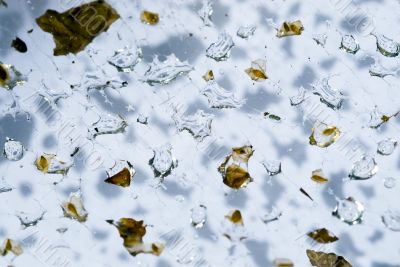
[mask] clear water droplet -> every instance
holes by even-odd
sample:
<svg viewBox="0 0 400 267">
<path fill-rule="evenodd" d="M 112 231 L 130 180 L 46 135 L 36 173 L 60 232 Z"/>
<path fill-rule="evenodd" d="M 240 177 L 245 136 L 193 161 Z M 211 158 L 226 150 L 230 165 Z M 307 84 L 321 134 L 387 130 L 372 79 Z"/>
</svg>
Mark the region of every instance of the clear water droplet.
<svg viewBox="0 0 400 267">
<path fill-rule="evenodd" d="M 384 178 L 384 186 L 389 189 L 391 189 L 395 187 L 397 182 L 396 179 L 396 178 L 391 177 L 388 177 Z"/>
<path fill-rule="evenodd" d="M 342 105 L 343 99 L 343 94 L 338 90 L 331 87 L 329 83 L 329 78 L 331 77 L 327 77 L 320 80 L 312 84 L 313 89 L 313 94 L 320 96 L 320 101 L 324 103 L 329 107 L 335 110 L 340 109 Z"/>
<path fill-rule="evenodd" d="M 231 36 L 225 32 L 223 32 L 219 34 L 217 42 L 213 43 L 207 48 L 206 52 L 206 56 L 212 58 L 217 61 L 224 61 L 228 59 L 230 55 L 230 51 L 235 44 L 234 43 Z"/>
<path fill-rule="evenodd" d="M 396 57 L 399 55 L 400 51 L 400 44 L 387 37 L 381 34 L 377 34 L 376 36 L 375 34 L 376 39 L 377 49 L 381 54 L 387 57 Z"/>
<path fill-rule="evenodd" d="M 344 222 L 350 225 L 358 224 L 362 221 L 362 217 L 364 212 L 364 206 L 359 202 L 353 198 L 349 197 L 345 199 L 337 199 L 337 204 L 335 208 L 331 214 L 335 216 Z"/>
<path fill-rule="evenodd" d="M 177 127 L 179 131 L 187 130 L 195 139 L 201 142 L 203 139 L 211 134 L 211 126 L 212 120 L 214 116 L 210 114 L 206 113 L 202 110 L 198 110 L 195 114 L 187 116 L 183 114 L 174 113 L 173 118 Z"/>
<path fill-rule="evenodd" d="M 273 176 L 278 174 L 281 173 L 281 163 L 280 161 L 276 161 L 272 160 L 273 161 L 266 161 L 262 162 L 263 165 L 267 171 L 267 172 L 269 176 Z"/>
<path fill-rule="evenodd" d="M 202 205 L 200 205 L 196 207 L 195 206 L 192 210 L 191 208 L 191 223 L 194 228 L 199 229 L 203 227 L 206 221 L 207 217 L 207 210 L 206 206 Z"/>
<path fill-rule="evenodd" d="M 376 162 L 374 158 L 368 155 L 364 155 L 360 160 L 355 162 L 349 175 L 350 178 L 354 180 L 362 180 L 369 179 L 375 175 L 378 171 L 378 167 Z"/>
<path fill-rule="evenodd" d="M 208 80 L 206 87 L 199 91 L 208 98 L 209 106 L 212 108 L 216 108 L 220 109 L 225 108 L 239 108 L 246 102 L 243 100 L 236 98 L 235 94 L 219 86 L 217 82 L 214 80 L 210 80 L 209 82 Z"/>
<path fill-rule="evenodd" d="M 400 230 L 400 211 L 395 211 L 387 210 L 382 216 L 382 221 L 387 228 L 393 231 L 399 232 Z"/>
<path fill-rule="evenodd" d="M 381 155 L 391 155 L 394 151 L 397 146 L 397 141 L 389 138 L 390 139 L 381 140 L 383 141 L 378 142 L 377 153 Z"/>
<path fill-rule="evenodd" d="M 248 26 L 240 26 L 238 30 L 237 31 L 237 36 L 238 36 L 244 39 L 248 39 L 250 36 L 254 35 L 255 29 L 256 31 L 256 26 L 252 25 Z"/>
<path fill-rule="evenodd" d="M 21 142 L 13 140 L 14 139 L 7 138 L 5 143 L 4 144 L 4 151 L 3 153 L 6 159 L 13 161 L 16 161 L 20 160 L 23 156 L 24 152 L 24 148 Z"/>
<path fill-rule="evenodd" d="M 340 49 L 342 49 L 351 54 L 355 54 L 359 51 L 360 47 L 358 43 L 352 35 L 345 35 L 342 37 Z"/>
</svg>

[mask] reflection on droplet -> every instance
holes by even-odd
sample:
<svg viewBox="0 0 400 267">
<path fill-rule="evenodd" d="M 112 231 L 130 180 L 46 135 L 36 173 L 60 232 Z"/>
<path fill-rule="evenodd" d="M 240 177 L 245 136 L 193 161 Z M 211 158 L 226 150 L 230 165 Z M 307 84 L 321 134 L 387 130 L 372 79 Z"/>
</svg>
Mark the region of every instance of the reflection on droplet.
<svg viewBox="0 0 400 267">
<path fill-rule="evenodd" d="M 400 44 L 385 36 L 381 34 L 377 34 L 376 36 L 375 34 L 376 39 L 377 49 L 381 54 L 387 57 L 395 57 L 399 55 L 400 51 Z"/>
<path fill-rule="evenodd" d="M 330 86 L 329 81 L 329 77 L 320 80 L 312 84 L 313 89 L 313 94 L 320 96 L 320 101 L 324 103 L 329 107 L 335 110 L 341 108 L 343 100 L 343 94 L 338 90 Z"/>
<path fill-rule="evenodd" d="M 233 41 L 231 36 L 225 32 L 223 32 L 219 34 L 217 42 L 213 43 L 207 48 L 206 52 L 206 56 L 212 58 L 217 61 L 224 61 L 228 59 L 230 55 L 230 51 L 233 46 L 235 45 Z"/>
<path fill-rule="evenodd" d="M 21 142 L 8 138 L 7 138 L 5 143 L 4 144 L 4 149 L 3 153 L 6 159 L 13 161 L 17 161 L 21 159 L 23 156 L 24 152 L 24 148 Z"/>
<path fill-rule="evenodd" d="M 344 222 L 350 225 L 361 223 L 364 211 L 364 205 L 359 202 L 353 198 L 351 197 L 347 197 L 349 198 L 341 199 L 337 199 L 337 204 L 332 213 L 335 216 Z"/>
<path fill-rule="evenodd" d="M 355 54 L 359 51 L 360 47 L 358 43 L 352 35 L 344 35 L 342 38 L 340 48 L 351 54 Z"/>
<path fill-rule="evenodd" d="M 400 231 L 400 211 L 388 210 L 382 216 L 382 220 L 385 226 L 389 229 L 393 231 L 398 232 Z"/>
<path fill-rule="evenodd" d="M 378 167 L 376 162 L 374 158 L 368 155 L 363 155 L 362 158 L 354 163 L 351 172 L 350 171 L 349 177 L 354 180 L 362 180 L 369 179 L 375 175 L 378 171 Z"/>
<path fill-rule="evenodd" d="M 387 139 L 383 140 L 378 143 L 377 152 L 378 153 L 381 155 L 391 155 L 394 151 L 397 146 L 397 141 L 389 138 L 390 139 Z"/>
</svg>

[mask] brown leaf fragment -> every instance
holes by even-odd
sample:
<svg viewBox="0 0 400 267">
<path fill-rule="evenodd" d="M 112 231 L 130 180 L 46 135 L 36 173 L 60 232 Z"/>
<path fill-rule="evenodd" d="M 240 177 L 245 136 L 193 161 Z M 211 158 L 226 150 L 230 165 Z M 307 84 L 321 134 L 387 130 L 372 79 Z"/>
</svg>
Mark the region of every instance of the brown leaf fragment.
<svg viewBox="0 0 400 267">
<path fill-rule="evenodd" d="M 73 219 L 79 222 L 84 222 L 87 220 L 88 214 L 83 205 L 83 202 L 81 196 L 79 192 L 74 192 L 76 193 L 71 193 L 68 201 L 64 202 L 61 207 L 62 207 L 64 214 L 65 217 Z"/>
<path fill-rule="evenodd" d="M 17 256 L 21 255 L 23 252 L 23 250 L 21 246 L 18 242 L 15 241 L 10 239 L 6 239 L 0 249 L 0 254 L 1 256 L 5 256 L 10 252 Z"/>
<path fill-rule="evenodd" d="M 129 187 L 131 182 L 131 177 L 132 175 L 130 170 L 126 167 L 121 170 L 121 171 L 110 177 L 104 180 L 105 182 L 123 187 Z"/>
<path fill-rule="evenodd" d="M 321 169 L 317 169 L 317 170 L 312 171 L 312 175 L 311 178 L 313 181 L 318 183 L 323 184 L 327 183 L 329 180 L 330 179 L 326 178 Z"/>
<path fill-rule="evenodd" d="M 261 59 L 257 59 L 257 60 L 251 62 L 251 67 L 246 69 L 245 70 L 245 71 L 252 80 L 257 81 L 263 81 L 269 78 L 268 77 L 266 74 L 266 61 Z"/>
<path fill-rule="evenodd" d="M 296 20 L 298 21 L 288 22 L 284 21 L 280 29 L 278 30 L 277 35 L 278 38 L 284 37 L 296 35 L 301 35 L 301 34 L 304 29 L 304 28 L 301 21 L 300 20 Z"/>
<path fill-rule="evenodd" d="M 289 259 L 283 258 L 278 258 L 273 261 L 274 267 L 294 267 L 294 266 L 293 262 Z"/>
<path fill-rule="evenodd" d="M 152 254 L 158 256 L 161 254 L 165 246 L 159 243 L 153 243 L 147 244 L 143 243 L 143 238 L 146 233 L 146 227 L 144 224 L 143 220 L 138 221 L 134 219 L 130 218 L 121 218 L 119 221 L 107 220 L 107 222 L 113 225 L 118 229 L 120 236 L 124 240 L 123 245 L 132 256 L 135 256 L 141 253 Z"/>
<path fill-rule="evenodd" d="M 240 225 L 244 225 L 243 219 L 240 211 L 238 210 L 234 210 L 229 213 L 229 214 L 225 216 L 228 220 L 235 224 Z"/>
<path fill-rule="evenodd" d="M 332 243 L 340 239 L 337 237 L 328 230 L 325 228 L 320 228 L 308 233 L 307 235 L 315 241 L 319 243 L 325 244 L 328 243 Z"/>
<path fill-rule="evenodd" d="M 243 168 L 238 165 L 234 164 L 228 166 L 223 176 L 223 183 L 230 187 L 235 189 L 239 189 L 243 187 L 246 187 L 247 185 L 251 180 L 250 174 Z"/>
<path fill-rule="evenodd" d="M 85 49 L 86 46 L 93 41 L 93 39 L 103 32 L 107 31 L 110 26 L 119 18 L 119 14 L 108 4 L 103 0 L 98 0 L 72 8 L 62 13 L 49 9 L 43 15 L 36 19 L 36 21 L 40 28 L 44 31 L 52 34 L 56 45 L 54 52 L 54 56 L 65 55 L 71 53 L 75 54 Z"/>
<path fill-rule="evenodd" d="M 214 74 L 212 70 L 209 70 L 201 77 L 206 81 L 214 80 Z"/>
<path fill-rule="evenodd" d="M 307 250 L 306 252 L 312 266 L 321 267 L 352 267 L 352 265 L 345 259 L 341 256 L 339 256 L 334 253 L 328 253 L 320 252 L 312 250 Z"/>
<path fill-rule="evenodd" d="M 159 15 L 156 13 L 145 10 L 141 13 L 141 14 L 140 18 L 143 23 L 150 25 L 156 25 L 159 21 Z"/>
</svg>

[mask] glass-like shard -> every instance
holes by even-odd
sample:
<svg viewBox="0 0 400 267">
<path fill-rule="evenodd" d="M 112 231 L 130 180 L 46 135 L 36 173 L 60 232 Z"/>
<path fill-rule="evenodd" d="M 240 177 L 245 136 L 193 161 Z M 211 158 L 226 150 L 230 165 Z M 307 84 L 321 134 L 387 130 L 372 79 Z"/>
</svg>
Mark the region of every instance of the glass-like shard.
<svg viewBox="0 0 400 267">
<path fill-rule="evenodd" d="M 340 239 L 325 228 L 319 228 L 321 229 L 317 229 L 306 234 L 315 241 L 322 244 L 331 243 L 336 241 Z"/>
<path fill-rule="evenodd" d="M 142 55 L 142 50 L 139 48 L 125 47 L 125 48 L 117 50 L 112 57 L 108 58 L 108 63 L 115 67 L 119 72 L 123 72 L 128 73 L 134 70 L 134 67 L 141 61 Z"/>
<path fill-rule="evenodd" d="M 178 161 L 173 157 L 172 152 L 171 153 L 172 148 L 170 144 L 165 145 L 157 148 L 153 150 L 153 157 L 149 160 L 149 164 L 153 170 L 155 177 L 157 177 L 161 178 L 161 180 L 170 174 L 171 174 L 172 170 L 177 167 L 178 163 Z"/>
<path fill-rule="evenodd" d="M 330 126 L 324 123 L 317 121 L 314 126 L 312 130 L 312 134 L 310 135 L 309 140 L 310 145 L 315 145 L 319 147 L 324 148 L 329 146 L 333 143 L 339 138 L 341 133 L 339 129 L 338 128 L 334 126 Z"/>
<path fill-rule="evenodd" d="M 43 219 L 46 212 L 42 210 L 40 210 L 34 213 L 29 213 L 21 212 L 16 215 L 20 222 L 23 229 L 25 229 L 29 227 L 35 226 Z"/>
<path fill-rule="evenodd" d="M 13 189 L 4 179 L 0 179 L 0 193 L 3 193 L 12 191 Z"/>
<path fill-rule="evenodd" d="M 390 189 L 395 187 L 397 182 L 396 179 L 397 178 L 391 177 L 388 177 L 384 178 L 384 186 L 389 189 Z"/>
<path fill-rule="evenodd" d="M 119 221 L 109 220 L 106 221 L 118 229 L 120 236 L 124 240 L 123 244 L 127 251 L 133 256 L 135 256 L 141 253 L 152 254 L 158 256 L 161 254 L 164 249 L 165 245 L 160 243 L 149 243 L 147 244 L 143 242 L 143 238 L 146 234 L 146 227 L 143 220 L 138 221 L 134 219 L 130 218 L 121 218 Z"/>
<path fill-rule="evenodd" d="M 217 61 L 223 61 L 227 60 L 230 56 L 230 52 L 233 46 L 235 45 L 233 41 L 231 36 L 225 32 L 221 32 L 218 37 L 218 38 L 217 42 L 213 43 L 207 48 L 206 52 L 206 56 L 212 58 Z"/>
<path fill-rule="evenodd" d="M 266 224 L 271 223 L 271 222 L 279 220 L 279 219 L 282 215 L 282 212 L 276 208 L 274 207 L 272 207 L 272 208 L 268 210 L 268 212 L 261 217 L 262 222 Z"/>
<path fill-rule="evenodd" d="M 206 206 L 202 205 L 199 205 L 192 209 L 191 210 L 191 220 L 190 218 L 191 224 L 194 228 L 199 229 L 203 227 L 206 222 L 207 218 L 207 210 Z"/>
<path fill-rule="evenodd" d="M 289 259 L 283 258 L 278 258 L 273 261 L 273 263 L 274 267 L 294 267 L 294 263 Z"/>
<path fill-rule="evenodd" d="M 251 67 L 246 69 L 245 71 L 249 76 L 252 80 L 257 81 L 263 81 L 269 78 L 268 77 L 266 74 L 266 61 L 261 59 L 257 59 L 257 60 L 251 62 Z"/>
<path fill-rule="evenodd" d="M 400 232 L 400 211 L 396 211 L 388 210 L 382 216 L 382 221 L 387 228 L 391 230 L 396 232 Z"/>
<path fill-rule="evenodd" d="M 204 80 L 208 82 L 208 81 L 213 80 L 214 80 L 214 74 L 212 70 L 208 70 L 202 77 Z"/>
<path fill-rule="evenodd" d="M 312 39 L 319 45 L 323 47 L 325 47 L 327 39 L 328 38 L 326 34 L 316 34 L 314 35 L 313 35 Z"/>
<path fill-rule="evenodd" d="M 318 169 L 313 171 L 312 170 L 312 174 L 311 179 L 315 182 L 322 184 L 324 184 L 328 182 L 329 180 L 330 179 L 326 178 L 322 171 L 322 169 Z"/>
<path fill-rule="evenodd" d="M 218 170 L 221 174 L 223 178 L 223 183 L 228 186 L 234 189 L 239 189 L 247 186 L 252 180 L 248 172 L 247 167 L 248 161 L 253 154 L 252 146 L 245 146 L 241 147 L 232 148 L 232 153 L 226 157 L 223 163 L 219 166 Z M 245 166 L 241 166 L 243 163 Z"/>
<path fill-rule="evenodd" d="M 341 199 L 337 199 L 337 204 L 332 213 L 332 215 L 338 218 L 342 221 L 350 225 L 358 224 L 361 223 L 364 211 L 364 207 L 363 204 L 351 197 L 347 197 L 349 198 Z"/>
<path fill-rule="evenodd" d="M 47 10 L 44 15 L 36 19 L 36 21 L 40 28 L 44 31 L 52 34 L 56 46 L 54 50 L 54 56 L 66 55 L 70 53 L 75 54 L 85 49 L 86 46 L 96 37 L 107 30 L 119 17 L 118 13 L 108 4 L 104 1 L 94 1 L 68 10 L 62 13 L 60 13 L 54 10 Z"/>
<path fill-rule="evenodd" d="M 390 139 L 385 139 L 379 142 L 378 145 L 377 149 L 377 153 L 381 155 L 391 155 L 394 151 L 397 146 L 397 141 L 389 138 Z"/>
<path fill-rule="evenodd" d="M 291 106 L 296 106 L 301 104 L 305 99 L 306 90 L 302 87 L 300 87 L 297 95 L 290 97 L 290 102 Z"/>
<path fill-rule="evenodd" d="M 14 66 L 6 64 L 3 64 L 0 60 L 0 86 L 8 90 L 12 90 L 15 86 L 21 85 L 25 83 L 26 79 Z"/>
<path fill-rule="evenodd" d="M 81 192 L 75 192 L 70 194 L 69 199 L 69 200 L 65 202 L 61 205 L 65 217 L 73 219 L 79 222 L 84 222 L 86 221 L 88 216 L 88 212 L 86 210 L 83 205 L 82 197 L 80 193 Z"/>
<path fill-rule="evenodd" d="M 375 34 L 376 39 L 377 49 L 381 54 L 387 57 L 396 57 L 399 55 L 400 51 L 400 44 L 385 36 L 381 34 L 377 34 L 376 36 Z"/>
<path fill-rule="evenodd" d="M 210 0 L 203 0 L 202 8 L 198 11 L 198 14 L 202 20 L 204 25 L 207 26 L 212 26 L 213 24 L 211 20 L 211 17 L 213 13 L 212 1 Z"/>
<path fill-rule="evenodd" d="M 375 175 L 378 171 L 378 166 L 374 158 L 368 155 L 363 155 L 362 158 L 354 163 L 351 171 L 349 175 L 350 178 L 354 180 L 364 180 L 369 179 Z"/>
<path fill-rule="evenodd" d="M 240 26 L 238 30 L 237 31 L 237 36 L 238 36 L 244 39 L 248 39 L 251 36 L 253 36 L 256 29 L 256 26 L 252 25 L 248 26 Z"/>
<path fill-rule="evenodd" d="M 351 54 L 355 54 L 359 51 L 360 47 L 359 44 L 352 35 L 344 35 L 342 38 L 340 48 Z"/>
<path fill-rule="evenodd" d="M 369 72 L 371 76 L 375 76 L 378 77 L 383 78 L 387 76 L 395 76 L 396 74 L 397 73 L 390 70 L 389 70 L 384 67 L 379 63 L 376 62 L 370 67 Z"/>
<path fill-rule="evenodd" d="M 74 162 L 65 162 L 58 159 L 56 155 L 50 154 L 43 154 L 39 156 L 35 162 L 35 165 L 40 172 L 51 174 L 67 174 L 67 173 L 72 166 Z"/>
<path fill-rule="evenodd" d="M 89 132 L 90 136 L 94 138 L 100 135 L 111 134 L 122 133 L 124 132 L 126 127 L 127 127 L 127 122 L 120 115 L 116 115 L 108 114 L 101 117 L 100 118 L 97 122 L 93 123 L 89 130 Z"/>
<path fill-rule="evenodd" d="M 181 75 L 184 75 L 188 73 L 193 70 L 193 67 L 189 65 L 187 61 L 181 62 L 173 53 L 167 57 L 165 61 L 160 62 L 157 56 L 153 58 L 153 61 L 144 75 L 144 81 L 148 83 L 148 84 L 152 86 L 155 84 L 159 84 L 164 85 L 169 83 Z"/>
<path fill-rule="evenodd" d="M 283 23 L 278 31 L 276 36 L 280 38 L 283 37 L 291 36 L 296 35 L 301 35 L 301 34 L 304 29 L 302 22 L 299 20 L 291 22 L 283 22 Z"/>
<path fill-rule="evenodd" d="M 179 131 L 187 130 L 195 139 L 201 142 L 203 139 L 211 134 L 211 126 L 212 120 L 214 116 L 210 114 L 206 113 L 202 110 L 198 110 L 195 114 L 187 116 L 180 114 L 180 115 L 176 113 L 172 116 Z"/>
<path fill-rule="evenodd" d="M 225 108 L 238 108 L 242 106 L 245 102 L 245 100 L 241 100 L 236 98 L 235 94 L 229 91 L 228 91 L 220 86 L 218 84 L 215 80 L 210 80 L 209 82 L 208 80 L 206 87 L 199 92 L 208 98 L 209 106 L 212 108 L 216 108 L 220 109 Z"/>
<path fill-rule="evenodd" d="M 342 105 L 343 99 L 343 94 L 338 90 L 331 87 L 329 83 L 329 77 L 320 80 L 312 84 L 313 89 L 313 94 L 320 96 L 320 101 L 324 103 L 329 107 L 335 110 L 340 109 Z"/>
<path fill-rule="evenodd" d="M 238 210 L 234 210 L 229 213 L 229 214 L 225 216 L 225 220 L 223 222 L 223 229 L 224 233 L 223 235 L 233 242 L 241 241 L 247 238 L 247 233 L 245 227 L 244 229 L 244 224 L 242 216 L 240 211 Z"/>
<path fill-rule="evenodd" d="M 278 174 L 281 173 L 281 163 L 282 162 L 273 160 L 271 161 L 266 161 L 262 162 L 262 164 L 265 168 L 269 176 L 273 176 Z"/>
<path fill-rule="evenodd" d="M 159 20 L 159 15 L 156 13 L 149 11 L 146 10 L 142 11 L 140 18 L 142 23 L 144 23 L 150 25 L 154 25 L 158 24 Z"/>
<path fill-rule="evenodd" d="M 142 124 L 147 125 L 148 123 L 148 117 L 142 114 L 139 114 L 137 118 L 137 122 Z"/>
<path fill-rule="evenodd" d="M 131 182 L 131 180 L 134 176 L 135 175 L 135 171 L 133 167 L 130 162 L 126 161 L 120 161 L 119 164 L 118 164 L 108 171 L 107 174 L 108 178 L 104 180 L 105 182 L 123 187 L 129 187 Z"/>
<path fill-rule="evenodd" d="M 341 256 L 339 256 L 334 253 L 328 253 L 311 250 L 307 249 L 306 252 L 312 266 L 319 267 L 352 267 L 352 266 L 346 259 Z"/>
<path fill-rule="evenodd" d="M 8 239 L 6 239 L 3 244 L 1 248 L 0 246 L 0 254 L 1 256 L 5 256 L 9 253 L 11 252 L 12 253 L 16 256 L 22 255 L 23 251 L 22 247 L 20 243 L 14 240 Z"/>
<path fill-rule="evenodd" d="M 3 154 L 7 159 L 13 161 L 17 161 L 21 159 L 23 157 L 24 153 L 24 148 L 21 142 L 8 138 L 6 138 L 6 142 L 4 143 L 4 147 Z"/>
<path fill-rule="evenodd" d="M 391 118 L 395 117 L 400 113 L 398 112 L 392 115 L 386 115 L 379 111 L 376 105 L 373 110 L 370 114 L 370 118 L 368 124 L 369 127 L 375 129 L 377 129 L 384 124 L 388 122 Z"/>
<path fill-rule="evenodd" d="M 11 46 L 19 52 L 24 53 L 26 53 L 28 49 L 27 50 L 27 46 L 26 43 L 22 40 L 20 38 L 16 37 L 17 38 L 13 40 L 11 44 Z"/>
</svg>

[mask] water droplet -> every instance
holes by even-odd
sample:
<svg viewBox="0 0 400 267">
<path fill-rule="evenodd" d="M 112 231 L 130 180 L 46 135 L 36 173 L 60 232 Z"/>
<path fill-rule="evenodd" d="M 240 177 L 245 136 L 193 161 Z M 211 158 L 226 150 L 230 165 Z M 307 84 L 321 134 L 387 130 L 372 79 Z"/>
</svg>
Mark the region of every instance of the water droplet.
<svg viewBox="0 0 400 267">
<path fill-rule="evenodd" d="M 128 73 L 134 70 L 134 67 L 141 61 L 142 55 L 142 49 L 138 48 L 125 47 L 125 48 L 117 50 L 112 57 L 108 58 L 108 63 L 115 67 L 116 67 L 119 72 L 124 72 Z"/>
<path fill-rule="evenodd" d="M 343 94 L 338 90 L 331 87 L 329 83 L 329 79 L 330 77 L 326 78 L 324 78 L 312 84 L 313 89 L 313 94 L 320 96 L 320 101 L 324 103 L 329 107 L 335 110 L 340 109 L 342 105 L 343 99 Z"/>
<path fill-rule="evenodd" d="M 383 140 L 378 143 L 377 152 L 378 153 L 381 155 L 391 155 L 394 151 L 397 145 L 397 141 L 389 138 L 390 139 L 387 139 Z"/>
<path fill-rule="evenodd" d="M 192 209 L 191 210 L 191 223 L 194 228 L 199 229 L 203 227 L 206 221 L 207 217 L 207 210 L 206 206 L 202 205 L 200 205 Z"/>
<path fill-rule="evenodd" d="M 200 92 L 208 98 L 209 106 L 212 108 L 219 108 L 217 109 L 226 108 L 237 108 L 242 106 L 245 102 L 246 101 L 237 99 L 235 95 L 231 92 L 219 86 L 217 82 L 214 80 L 210 80 L 209 82 L 208 80 L 206 87 L 200 91 Z"/>
<path fill-rule="evenodd" d="M 400 51 L 400 45 L 396 42 L 381 34 L 377 34 L 379 35 L 375 35 L 376 39 L 377 48 L 379 52 L 383 55 L 387 57 L 396 57 L 399 55 Z"/>
<path fill-rule="evenodd" d="M 305 100 L 305 96 L 306 92 L 304 88 L 302 87 L 300 87 L 297 95 L 290 97 L 290 102 L 292 106 L 296 106 L 300 104 Z"/>
<path fill-rule="evenodd" d="M 198 14 L 202 20 L 204 25 L 207 26 L 212 26 L 213 24 L 211 20 L 211 17 L 213 13 L 212 1 L 210 0 L 204 0 L 203 3 L 202 7 L 198 12 Z"/>
<path fill-rule="evenodd" d="M 396 185 L 396 179 L 392 177 L 388 177 L 384 178 L 384 186 L 389 189 L 394 188 Z"/>
<path fill-rule="evenodd" d="M 359 51 L 360 47 L 358 43 L 352 35 L 345 35 L 342 37 L 340 49 L 342 49 L 351 54 L 355 54 Z"/>
<path fill-rule="evenodd" d="M 237 36 L 238 36 L 244 39 L 248 39 L 250 36 L 254 35 L 255 29 L 256 31 L 256 26 L 252 25 L 248 26 L 240 26 L 238 30 L 237 31 Z"/>
<path fill-rule="evenodd" d="M 364 206 L 353 198 L 349 197 L 345 199 L 337 199 L 337 204 L 332 214 L 344 222 L 350 225 L 358 224 L 362 221 L 362 217 L 364 212 Z"/>
<path fill-rule="evenodd" d="M 393 231 L 399 232 L 400 230 L 400 211 L 395 211 L 387 210 L 382 217 L 382 221 L 387 228 Z"/>
<path fill-rule="evenodd" d="M 179 131 L 187 130 L 195 139 L 201 142 L 203 139 L 211 134 L 211 126 L 212 120 L 214 116 L 210 114 L 206 113 L 202 110 L 198 110 L 194 115 L 185 116 L 182 114 L 174 113 L 173 118 L 177 127 Z"/>
<path fill-rule="evenodd" d="M 377 163 L 376 163 L 374 158 L 368 155 L 363 155 L 362 158 L 354 163 L 351 171 L 349 175 L 350 178 L 354 180 L 363 180 L 368 179 L 372 177 L 378 172 L 378 168 Z"/>
<path fill-rule="evenodd" d="M 233 46 L 235 45 L 233 41 L 231 36 L 225 32 L 223 32 L 219 34 L 217 42 L 213 43 L 207 48 L 206 52 L 206 56 L 212 58 L 217 61 L 224 61 L 228 59 L 230 55 L 230 51 Z"/>
<path fill-rule="evenodd" d="M 111 134 L 121 133 L 124 132 L 127 125 L 126 121 L 119 115 L 116 115 L 108 114 L 101 117 L 100 118 L 97 122 L 93 123 L 89 131 L 90 134 L 93 138 L 100 135 Z"/>
<path fill-rule="evenodd" d="M 178 163 L 176 159 L 173 157 L 172 152 L 171 153 L 172 148 L 170 144 L 165 145 L 157 148 L 153 150 L 153 156 L 149 161 L 149 165 L 152 167 L 155 177 L 160 177 L 162 181 L 162 179 L 167 176 L 171 173 L 172 169 L 176 168 Z"/>
<path fill-rule="evenodd" d="M 23 156 L 24 152 L 24 148 L 22 144 L 18 141 L 12 140 L 14 139 L 7 138 L 5 143 L 4 144 L 4 155 L 7 159 L 12 161 L 16 161 L 20 160 Z"/>
<path fill-rule="evenodd" d="M 276 161 L 272 160 L 273 161 L 266 161 L 262 162 L 263 165 L 267 171 L 267 172 L 269 176 L 273 176 L 278 174 L 281 173 L 281 163 L 280 161 Z"/>
</svg>

